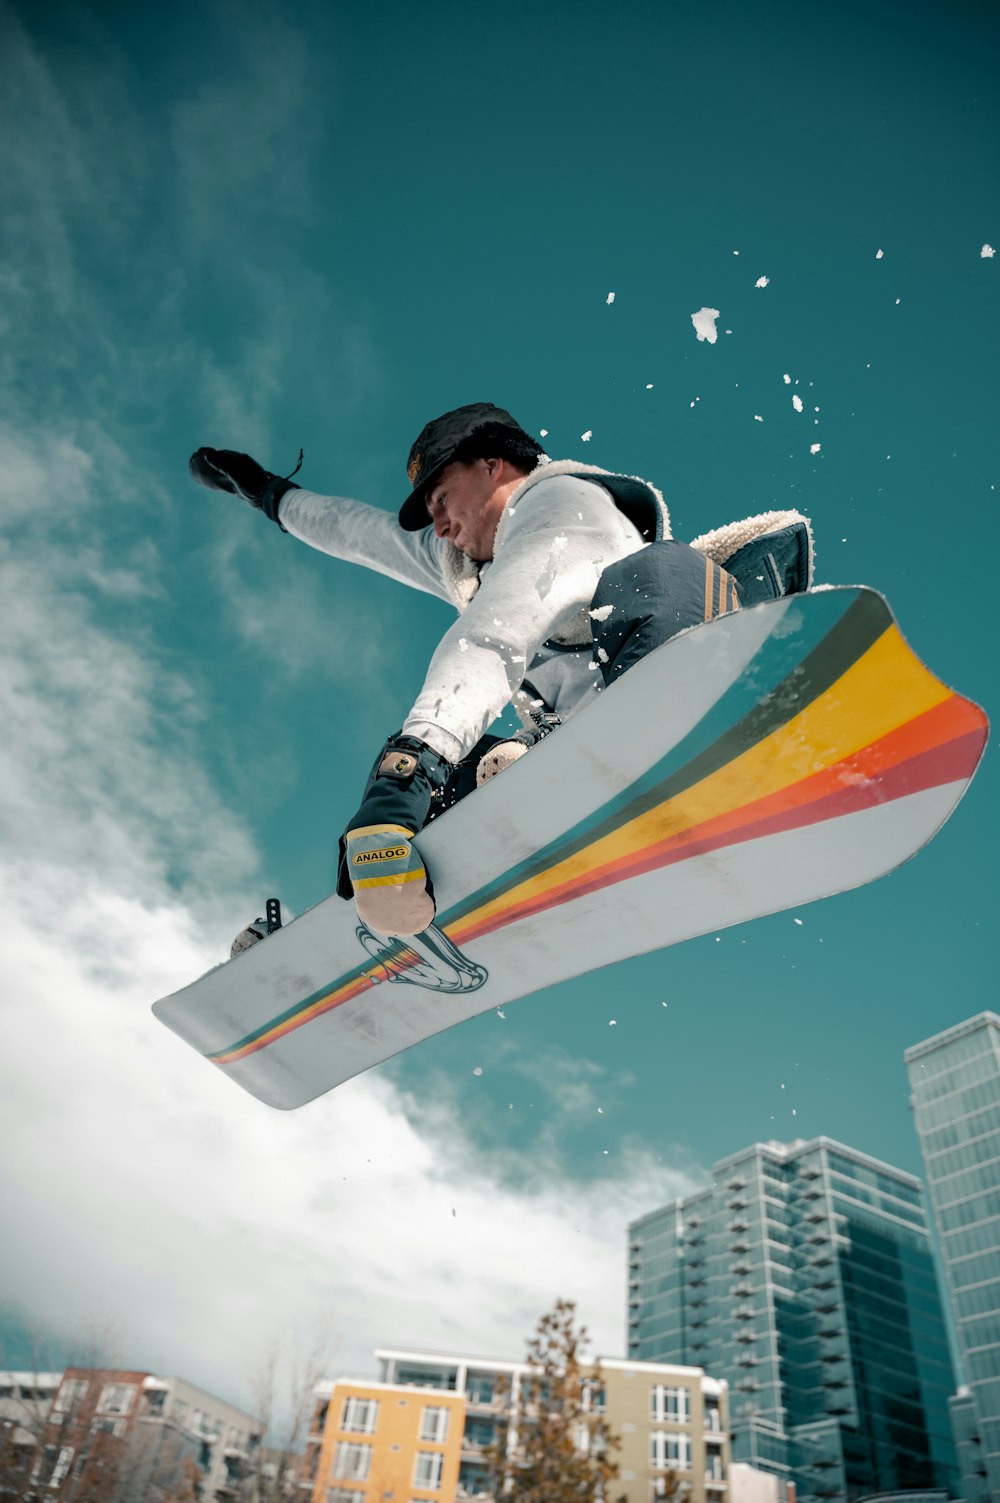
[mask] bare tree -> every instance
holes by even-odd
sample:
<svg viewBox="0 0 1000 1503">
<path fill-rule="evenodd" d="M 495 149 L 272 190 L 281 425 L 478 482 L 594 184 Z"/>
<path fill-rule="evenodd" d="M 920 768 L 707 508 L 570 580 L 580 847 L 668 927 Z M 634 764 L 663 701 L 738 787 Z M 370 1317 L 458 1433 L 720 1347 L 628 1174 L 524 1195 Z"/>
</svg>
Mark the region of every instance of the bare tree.
<svg viewBox="0 0 1000 1503">
<path fill-rule="evenodd" d="M 317 1385 L 329 1370 L 330 1330 L 328 1323 L 323 1322 L 312 1330 L 307 1339 L 294 1334 L 275 1340 L 267 1352 L 253 1383 L 252 1400 L 254 1411 L 262 1420 L 264 1441 L 255 1465 L 243 1483 L 242 1496 L 248 1503 L 284 1503 L 297 1494 L 305 1466 Z"/>
</svg>

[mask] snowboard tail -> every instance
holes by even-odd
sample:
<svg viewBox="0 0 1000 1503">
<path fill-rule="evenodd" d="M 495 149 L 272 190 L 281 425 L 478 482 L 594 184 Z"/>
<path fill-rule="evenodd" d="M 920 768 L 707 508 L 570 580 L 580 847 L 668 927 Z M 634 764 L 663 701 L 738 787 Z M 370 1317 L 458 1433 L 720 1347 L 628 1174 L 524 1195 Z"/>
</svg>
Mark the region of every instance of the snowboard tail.
<svg viewBox="0 0 1000 1503">
<path fill-rule="evenodd" d="M 657 649 L 530 754 L 436 821 L 419 840 L 438 892 L 439 912 L 434 927 L 412 941 L 382 939 L 356 924 L 351 906 L 330 898 L 246 955 L 155 1005 L 156 1014 L 253 1093 L 277 1106 L 295 1106 L 420 1039 L 516 997 L 605 964 L 859 885 L 891 869 L 924 845 L 954 809 L 982 754 L 988 725 L 982 710 L 940 682 L 908 648 L 883 598 L 865 589 L 835 589 L 777 601 L 706 623 Z M 315 970 L 297 969 L 298 996 L 287 991 L 296 931 L 302 926 L 303 955 L 316 949 Z"/>
</svg>

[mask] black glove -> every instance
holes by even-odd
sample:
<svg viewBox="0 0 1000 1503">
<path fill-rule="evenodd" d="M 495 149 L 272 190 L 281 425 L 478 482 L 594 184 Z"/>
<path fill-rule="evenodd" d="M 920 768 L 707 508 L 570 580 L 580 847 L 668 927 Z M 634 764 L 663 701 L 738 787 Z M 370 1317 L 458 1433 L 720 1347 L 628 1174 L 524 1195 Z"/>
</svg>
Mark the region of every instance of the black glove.
<svg viewBox="0 0 1000 1503">
<path fill-rule="evenodd" d="M 440 796 L 455 768 L 419 738 L 399 735 L 389 738 L 370 775 L 362 803 L 341 839 L 337 891 L 344 898 L 354 895 L 359 918 L 382 935 L 411 935 L 424 931 L 433 921 L 435 910 L 432 886 L 412 839 L 427 822 L 433 798 Z"/>
<path fill-rule="evenodd" d="M 279 477 L 267 471 L 248 455 L 239 452 L 201 447 L 189 459 L 189 470 L 195 481 L 203 486 L 240 496 L 255 508 L 260 510 L 279 526 L 278 503 L 289 489 L 298 488 L 290 478 Z M 299 464 L 303 461 L 300 451 Z M 292 474 L 297 472 L 298 464 Z"/>
</svg>

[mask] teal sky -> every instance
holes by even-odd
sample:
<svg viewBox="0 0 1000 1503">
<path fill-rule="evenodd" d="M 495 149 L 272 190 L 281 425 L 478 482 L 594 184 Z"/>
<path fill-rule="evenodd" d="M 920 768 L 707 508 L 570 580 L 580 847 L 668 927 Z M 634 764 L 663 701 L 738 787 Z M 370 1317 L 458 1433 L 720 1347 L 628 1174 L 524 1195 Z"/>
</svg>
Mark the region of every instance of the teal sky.
<svg viewBox="0 0 1000 1503">
<path fill-rule="evenodd" d="M 336 840 L 380 743 L 404 718 L 451 612 L 441 603 L 309 551 L 238 502 L 194 488 L 185 461 L 198 444 L 246 449 L 281 473 L 305 450 L 304 484 L 396 509 L 409 444 L 428 417 L 470 400 L 504 404 L 550 451 L 648 477 L 665 492 L 678 538 L 772 506 L 800 506 L 815 523 L 818 580 L 880 588 L 914 648 L 940 676 L 996 713 L 997 355 L 1000 200 L 995 18 L 984 4 L 513 4 L 489 13 L 459 5 L 0 4 L 0 392 L 0 533 L 2 890 L 9 940 L 0 1112 L 0 1198 L 13 1214 L 6 1324 L 63 1335 L 93 1319 L 114 1319 L 131 1362 L 184 1374 L 238 1400 L 264 1334 L 330 1318 L 334 1367 L 363 1367 L 379 1341 L 518 1353 L 537 1315 L 558 1293 L 576 1298 L 607 1355 L 624 1351 L 624 1221 L 707 1178 L 712 1161 L 755 1140 L 827 1134 L 916 1172 L 903 1048 L 995 1004 L 997 774 L 992 750 L 967 798 L 933 846 L 880 884 L 595 974 L 462 1026 L 285 1119 L 249 1101 L 152 1021 L 147 1005 L 212 964 L 272 891 L 298 912 L 331 890 Z M 690 314 L 720 309 L 718 343 L 697 341 Z"/>
</svg>

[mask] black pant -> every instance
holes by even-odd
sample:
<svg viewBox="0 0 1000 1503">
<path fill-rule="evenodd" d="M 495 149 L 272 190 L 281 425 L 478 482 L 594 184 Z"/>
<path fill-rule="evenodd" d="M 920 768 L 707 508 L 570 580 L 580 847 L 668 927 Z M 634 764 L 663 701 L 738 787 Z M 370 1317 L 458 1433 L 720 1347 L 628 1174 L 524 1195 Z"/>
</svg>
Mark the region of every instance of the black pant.
<svg viewBox="0 0 1000 1503">
<path fill-rule="evenodd" d="M 591 619 L 594 644 L 605 683 L 610 684 L 648 653 L 684 629 L 736 609 L 741 604 L 739 586 L 729 573 L 687 544 L 671 540 L 654 543 L 603 570 L 591 609 L 601 612 L 611 608 L 604 619 Z"/>
</svg>

